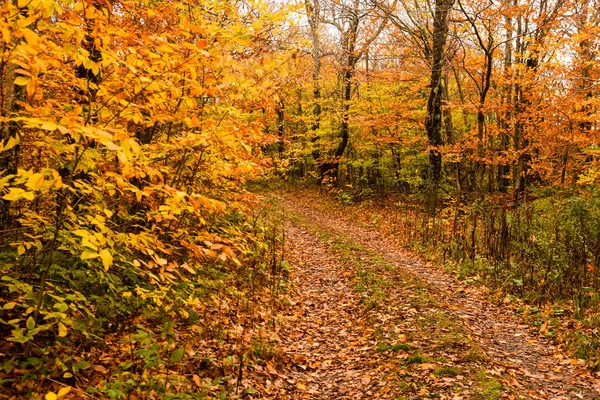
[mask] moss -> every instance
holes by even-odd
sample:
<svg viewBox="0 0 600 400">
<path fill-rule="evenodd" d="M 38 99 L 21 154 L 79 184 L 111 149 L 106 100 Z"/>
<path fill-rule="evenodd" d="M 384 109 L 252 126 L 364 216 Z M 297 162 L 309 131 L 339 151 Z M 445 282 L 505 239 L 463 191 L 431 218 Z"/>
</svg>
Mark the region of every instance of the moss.
<svg viewBox="0 0 600 400">
<path fill-rule="evenodd" d="M 416 349 L 412 345 L 405 343 L 394 344 L 394 345 L 387 343 L 380 343 L 377 348 L 377 352 L 392 351 L 390 352 L 406 351 L 410 351 Z"/>
<path fill-rule="evenodd" d="M 476 391 L 476 395 L 475 399 L 480 400 L 496 400 L 502 397 L 503 391 L 503 386 L 496 380 L 487 376 L 484 371 L 480 371 L 477 375 L 477 381 L 474 387 Z"/>
<path fill-rule="evenodd" d="M 410 356 L 404 360 L 405 365 L 420 364 L 424 363 L 428 361 L 428 357 L 425 356 L 420 354 L 415 354 L 417 355 Z"/>
<path fill-rule="evenodd" d="M 471 362 L 480 362 L 485 360 L 486 359 L 485 355 L 483 355 L 479 349 L 473 346 L 472 346 L 464 357 L 464 361 Z"/>
<path fill-rule="evenodd" d="M 437 377 L 454 377 L 458 375 L 460 375 L 460 369 L 455 367 L 447 366 L 436 369 L 436 370 L 433 371 L 433 375 Z"/>
</svg>

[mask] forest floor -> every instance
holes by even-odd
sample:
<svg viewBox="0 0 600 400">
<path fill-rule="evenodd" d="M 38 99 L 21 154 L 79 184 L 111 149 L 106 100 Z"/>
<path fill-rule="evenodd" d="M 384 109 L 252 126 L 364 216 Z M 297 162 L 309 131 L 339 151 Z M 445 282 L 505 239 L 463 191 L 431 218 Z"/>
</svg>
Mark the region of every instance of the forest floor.
<svg viewBox="0 0 600 400">
<path fill-rule="evenodd" d="M 518 316 L 487 300 L 485 288 L 466 285 L 438 266 L 421 261 L 417 256 L 400 247 L 393 238 L 385 237 L 376 229 L 361 223 L 332 206 L 327 198 L 316 193 L 287 192 L 272 200 L 285 226 L 285 257 L 289 264 L 293 292 L 281 337 L 284 355 L 277 371 L 269 365 L 269 378 L 257 387 L 258 391 L 280 399 L 420 399 L 429 398 L 452 399 L 600 399 L 600 380 L 579 360 L 572 360 L 557 347 L 537 335 Z"/>
</svg>

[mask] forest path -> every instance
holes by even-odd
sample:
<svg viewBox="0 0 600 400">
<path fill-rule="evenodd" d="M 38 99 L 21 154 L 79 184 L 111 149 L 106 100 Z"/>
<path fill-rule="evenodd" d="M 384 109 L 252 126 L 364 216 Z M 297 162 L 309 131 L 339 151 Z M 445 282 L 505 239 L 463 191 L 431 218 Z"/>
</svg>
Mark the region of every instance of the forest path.
<svg viewBox="0 0 600 400">
<path fill-rule="evenodd" d="M 597 383 L 586 368 L 573 363 L 554 346 L 533 335 L 512 315 L 486 300 L 480 290 L 460 283 L 440 268 L 423 263 L 374 230 L 363 226 L 320 204 L 324 199 L 287 193 L 280 200 L 286 220 L 286 259 L 290 262 L 296 297 L 288 316 L 288 327 L 281 335 L 288 360 L 285 373 L 278 384 L 282 389 L 278 399 L 409 399 L 437 398 L 446 399 L 600 399 Z"/>
</svg>

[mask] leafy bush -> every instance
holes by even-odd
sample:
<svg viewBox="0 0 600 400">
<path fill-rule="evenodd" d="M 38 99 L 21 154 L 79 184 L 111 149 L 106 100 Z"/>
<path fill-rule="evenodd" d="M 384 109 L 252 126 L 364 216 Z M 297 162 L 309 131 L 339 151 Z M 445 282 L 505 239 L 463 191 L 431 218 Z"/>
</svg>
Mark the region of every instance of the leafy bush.
<svg viewBox="0 0 600 400">
<path fill-rule="evenodd" d="M 257 156 L 267 137 L 262 133 L 263 123 L 253 115 L 255 101 L 271 101 L 255 78 L 245 74 L 253 60 L 237 56 L 256 47 L 268 48 L 252 27 L 258 24 L 278 33 L 281 16 L 257 3 L 255 9 L 238 9 L 221 0 L 210 0 L 197 4 L 165 2 L 107 4 L 81 1 L 53 2 L 35 0 L 28 2 L 6 2 L 2 26 L 5 49 L 2 61 L 2 87 L 15 96 L 3 105 L 0 142 L 0 283 L 0 330 L 3 361 L 0 371 L 1 391 L 20 396 L 45 395 L 53 399 L 61 385 L 85 390 L 96 387 L 112 399 L 145 390 L 162 394 L 230 391 L 221 384 L 234 368 L 225 360 L 233 356 L 241 364 L 255 339 L 261 341 L 274 301 L 263 302 L 277 278 L 277 228 L 265 226 L 264 218 L 252 214 L 253 196 L 241 189 L 245 181 L 262 173 Z M 197 369 L 192 375 L 181 359 L 209 360 L 220 368 Z M 262 57 L 278 57 L 268 50 Z"/>
</svg>

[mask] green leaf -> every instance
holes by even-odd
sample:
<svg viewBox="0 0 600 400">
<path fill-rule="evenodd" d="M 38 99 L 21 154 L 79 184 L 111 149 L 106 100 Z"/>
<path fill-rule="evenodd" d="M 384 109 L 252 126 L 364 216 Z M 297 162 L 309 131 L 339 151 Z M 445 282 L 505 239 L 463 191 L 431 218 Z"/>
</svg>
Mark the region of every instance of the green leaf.
<svg viewBox="0 0 600 400">
<path fill-rule="evenodd" d="M 17 329 L 11 330 L 12 336 L 7 339 L 10 341 L 21 343 L 25 343 L 32 339 L 33 338 L 29 336 L 31 335 L 25 335 L 23 334 L 23 330 L 21 328 Z"/>
<path fill-rule="evenodd" d="M 92 365 L 88 362 L 83 360 L 79 360 L 75 365 L 76 368 L 83 370 L 87 369 Z"/>
<path fill-rule="evenodd" d="M 29 330 L 33 330 L 34 329 L 36 324 L 34 318 L 30 316 L 27 320 L 26 322 L 26 326 Z"/>
<path fill-rule="evenodd" d="M 182 348 L 178 348 L 180 349 L 176 349 L 171 355 L 170 360 L 174 362 L 176 362 L 180 361 L 183 357 L 184 353 L 184 349 Z"/>
</svg>

